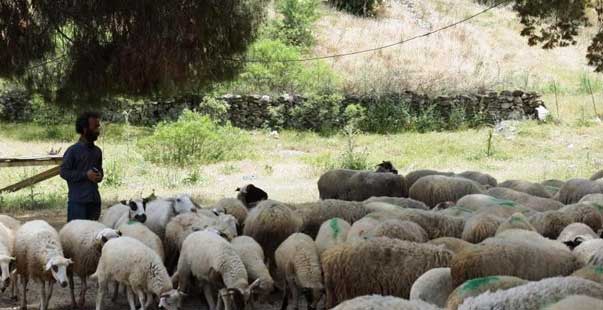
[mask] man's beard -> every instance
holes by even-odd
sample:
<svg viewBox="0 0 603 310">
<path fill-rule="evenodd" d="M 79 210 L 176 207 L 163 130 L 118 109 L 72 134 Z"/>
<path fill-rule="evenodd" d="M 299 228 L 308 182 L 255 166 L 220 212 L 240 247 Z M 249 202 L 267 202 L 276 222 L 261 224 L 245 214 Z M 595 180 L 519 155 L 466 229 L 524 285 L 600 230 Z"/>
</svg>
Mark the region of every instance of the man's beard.
<svg viewBox="0 0 603 310">
<path fill-rule="evenodd" d="M 87 131 L 85 135 L 86 140 L 89 142 L 93 142 L 97 140 L 98 139 L 99 133 L 90 131 Z"/>
</svg>

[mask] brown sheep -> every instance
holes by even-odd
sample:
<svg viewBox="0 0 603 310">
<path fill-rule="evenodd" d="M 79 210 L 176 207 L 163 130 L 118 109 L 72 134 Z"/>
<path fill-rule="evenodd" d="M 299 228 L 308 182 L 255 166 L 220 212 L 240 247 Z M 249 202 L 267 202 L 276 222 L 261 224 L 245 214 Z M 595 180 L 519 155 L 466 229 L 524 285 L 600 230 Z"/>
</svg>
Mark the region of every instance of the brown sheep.
<svg viewBox="0 0 603 310">
<path fill-rule="evenodd" d="M 537 213 L 533 214 L 528 217 L 530 224 L 535 228 L 537 232 L 546 237 L 552 239 L 556 239 L 564 228 L 568 225 L 574 222 L 572 217 L 568 214 L 562 212 L 556 211 L 546 211 L 548 212 Z"/>
<path fill-rule="evenodd" d="M 455 202 L 467 195 L 483 193 L 479 184 L 473 181 L 464 178 L 443 176 L 439 175 L 432 175 L 430 176 L 425 176 L 414 183 L 409 192 L 410 198 L 421 201 L 431 208 L 433 208 L 440 203 L 445 202 Z"/>
<path fill-rule="evenodd" d="M 592 175 L 590 179 L 591 181 L 595 181 L 601 179 L 603 179 L 603 170 L 601 170 Z"/>
<path fill-rule="evenodd" d="M 585 179 L 572 179 L 567 181 L 564 185 L 559 191 L 558 196 L 559 194 L 558 200 L 562 203 L 567 205 L 579 202 L 581 198 L 589 194 L 603 193 L 603 181 L 593 181 Z"/>
<path fill-rule="evenodd" d="M 354 243 L 345 243 L 332 248 L 323 253 L 321 259 L 323 266 L 326 294 L 326 307 L 331 308 L 343 301 L 368 294 L 380 294 L 408 298 L 413 283 L 424 273 L 433 268 L 446 267 L 450 264 L 453 254 L 449 251 L 437 246 L 387 238 L 375 238 Z"/>
<path fill-rule="evenodd" d="M 385 203 L 397 206 L 401 208 L 419 209 L 426 210 L 430 209 L 422 202 L 413 199 L 400 197 L 372 197 L 364 201 L 365 204 L 376 203 L 376 202 L 381 203 Z"/>
<path fill-rule="evenodd" d="M 468 280 L 458 287 L 450 294 L 446 303 L 446 309 L 451 310 L 457 310 L 459 306 L 463 303 L 466 298 L 477 296 L 488 291 L 494 292 L 511 288 L 528 283 L 528 281 L 516 277 L 506 276 L 488 276 L 485 277 Z"/>
<path fill-rule="evenodd" d="M 602 219 L 598 209 L 594 205 L 587 203 L 577 203 L 568 205 L 559 210 L 559 212 L 562 212 L 571 216 L 573 222 L 583 223 L 589 226 L 595 232 L 599 230 L 602 226 Z"/>
<path fill-rule="evenodd" d="M 498 183 L 496 179 L 492 176 L 491 175 L 476 171 L 466 171 L 455 175 L 455 176 L 466 178 L 474 181 L 482 185 L 487 188 L 494 187 L 496 187 Z"/>
<path fill-rule="evenodd" d="M 297 212 L 301 217 L 303 223 L 300 232 L 307 234 L 313 238 L 315 238 L 321 225 L 326 221 L 333 218 L 340 218 L 351 224 L 365 216 L 370 212 L 362 202 L 357 202 L 329 199 L 306 203 L 288 204 L 289 207 Z"/>
<path fill-rule="evenodd" d="M 524 214 L 520 213 L 515 213 L 500 224 L 495 234 L 499 234 L 507 230 L 514 229 L 520 229 L 532 231 L 536 231 L 536 228 L 530 224 L 529 220 Z"/>
<path fill-rule="evenodd" d="M 410 172 L 405 177 L 407 185 L 407 191 L 408 193 L 410 189 L 414 183 L 424 176 L 435 175 L 454 176 L 454 173 L 450 172 L 442 172 L 433 170 L 425 169 L 421 169 L 423 170 L 418 170 Z"/>
<path fill-rule="evenodd" d="M 380 223 L 370 232 L 368 234 L 369 237 L 384 237 L 403 240 L 420 243 L 423 243 L 427 241 L 427 234 L 423 228 L 419 225 L 413 222 L 407 221 L 402 221 L 395 219 L 391 219 Z"/>
<path fill-rule="evenodd" d="M 475 246 L 473 244 L 461 239 L 450 237 L 439 237 L 441 238 L 432 239 L 426 243 L 442 246 L 456 254 L 464 250 L 469 247 Z"/>
<path fill-rule="evenodd" d="M 529 194 L 517 191 L 512 189 L 500 187 L 490 188 L 486 193 L 488 195 L 500 199 L 510 200 L 524 207 L 537 211 L 541 212 L 553 210 L 557 210 L 563 207 L 563 204 L 556 200 L 533 196 Z"/>
<path fill-rule="evenodd" d="M 443 237 L 453 237 L 460 238 L 464 229 L 465 219 L 444 215 L 436 212 L 412 209 L 404 209 L 396 212 L 377 212 L 369 214 L 367 217 L 371 217 L 382 221 L 390 219 L 396 219 L 404 221 L 411 221 L 420 225 L 428 234 L 428 239 L 433 239 Z"/>
<path fill-rule="evenodd" d="M 550 194 L 542 184 L 529 182 L 524 180 L 508 180 L 501 183 L 497 186 L 501 187 L 513 189 L 513 190 L 526 193 L 535 196 L 545 198 L 553 198 Z"/>
<path fill-rule="evenodd" d="M 554 179 L 550 179 L 542 182 L 541 183 L 549 193 L 552 197 L 557 194 L 559 190 L 565 183 L 565 182 L 560 180 Z"/>
<path fill-rule="evenodd" d="M 481 213 L 483 214 L 478 214 L 469 219 L 466 223 L 462 235 L 462 239 L 471 243 L 478 243 L 486 239 L 495 235 L 499 226 L 503 221 L 500 217 L 486 213 Z"/>
<path fill-rule="evenodd" d="M 404 177 L 391 173 L 385 173 L 366 171 L 359 171 L 344 169 L 335 169 L 327 172 L 320 177 L 318 181 L 318 188 L 321 199 L 337 199 L 351 201 L 363 201 L 374 196 L 407 197 L 406 185 Z"/>
</svg>

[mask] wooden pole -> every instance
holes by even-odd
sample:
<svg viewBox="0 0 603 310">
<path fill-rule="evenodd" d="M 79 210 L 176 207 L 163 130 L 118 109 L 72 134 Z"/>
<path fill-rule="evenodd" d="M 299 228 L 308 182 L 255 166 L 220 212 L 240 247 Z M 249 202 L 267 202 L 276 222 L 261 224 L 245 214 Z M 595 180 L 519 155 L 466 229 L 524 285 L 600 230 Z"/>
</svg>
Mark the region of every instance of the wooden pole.
<svg viewBox="0 0 603 310">
<path fill-rule="evenodd" d="M 60 174 L 60 166 L 55 166 L 57 167 L 52 168 L 22 181 L 4 188 L 0 189 L 0 193 L 5 192 L 14 192 L 21 189 L 38 183 L 51 178 L 55 176 Z"/>
</svg>

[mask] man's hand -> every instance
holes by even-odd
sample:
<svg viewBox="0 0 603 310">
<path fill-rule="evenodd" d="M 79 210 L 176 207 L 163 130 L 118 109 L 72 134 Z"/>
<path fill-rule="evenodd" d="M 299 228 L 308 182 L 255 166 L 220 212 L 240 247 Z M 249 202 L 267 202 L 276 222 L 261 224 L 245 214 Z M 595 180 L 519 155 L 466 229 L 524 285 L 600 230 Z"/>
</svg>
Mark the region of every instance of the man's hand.
<svg viewBox="0 0 603 310">
<path fill-rule="evenodd" d="M 87 174 L 87 178 L 91 181 L 95 183 L 99 183 L 102 179 L 102 174 L 98 172 L 96 172 L 92 170 L 88 170 L 86 174 Z"/>
</svg>

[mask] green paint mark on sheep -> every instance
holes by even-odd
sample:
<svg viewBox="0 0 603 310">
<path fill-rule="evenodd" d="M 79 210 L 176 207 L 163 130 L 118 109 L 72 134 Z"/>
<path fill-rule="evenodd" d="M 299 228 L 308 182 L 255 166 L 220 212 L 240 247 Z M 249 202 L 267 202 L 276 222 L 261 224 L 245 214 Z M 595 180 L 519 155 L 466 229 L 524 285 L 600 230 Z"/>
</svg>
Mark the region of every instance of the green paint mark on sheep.
<svg viewBox="0 0 603 310">
<path fill-rule="evenodd" d="M 510 200 L 499 199 L 495 198 L 491 198 L 491 201 L 496 204 L 505 207 L 515 208 L 517 207 L 515 202 Z"/>
<path fill-rule="evenodd" d="M 473 279 L 466 282 L 463 286 L 461 290 L 464 292 L 476 290 L 477 289 L 484 285 L 495 282 L 499 280 L 499 276 L 487 276 L 489 277 L 485 277 Z"/>
<path fill-rule="evenodd" d="M 333 238 L 337 238 L 341 231 L 339 224 L 337 219 L 333 218 L 335 219 L 331 219 L 329 224 L 331 229 L 332 229 L 333 233 Z"/>
<path fill-rule="evenodd" d="M 519 216 L 512 216 L 510 222 L 515 224 L 516 223 L 521 222 L 525 222 L 524 218 Z"/>
<path fill-rule="evenodd" d="M 594 270 L 596 274 L 603 274 L 603 267 L 599 266 L 597 267 L 595 267 Z"/>
<path fill-rule="evenodd" d="M 473 213 L 473 210 L 465 208 L 461 206 L 458 205 L 451 208 L 456 209 L 457 209 L 461 211 L 469 213 Z"/>
<path fill-rule="evenodd" d="M 130 220 L 127 222 L 127 225 L 131 225 L 137 222 L 138 221 Z"/>
<path fill-rule="evenodd" d="M 591 206 L 596 209 L 600 212 L 603 211 L 603 205 L 602 205 L 598 203 L 592 203 Z"/>
</svg>

